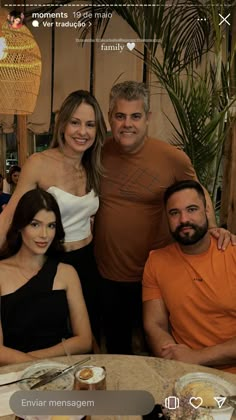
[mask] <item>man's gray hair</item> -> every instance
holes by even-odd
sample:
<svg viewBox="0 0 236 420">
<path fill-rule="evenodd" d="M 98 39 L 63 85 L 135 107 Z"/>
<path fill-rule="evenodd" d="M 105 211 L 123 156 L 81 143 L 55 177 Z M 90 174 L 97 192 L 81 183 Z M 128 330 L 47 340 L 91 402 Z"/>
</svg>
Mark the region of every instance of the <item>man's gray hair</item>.
<svg viewBox="0 0 236 420">
<path fill-rule="evenodd" d="M 143 100 L 145 114 L 149 113 L 150 107 L 150 94 L 149 90 L 145 84 L 140 82 L 132 81 L 125 81 L 125 82 L 114 85 L 111 90 L 109 100 L 109 112 L 111 115 L 114 109 L 115 104 L 118 99 L 124 99 L 128 101 L 139 100 L 139 99 Z"/>
</svg>

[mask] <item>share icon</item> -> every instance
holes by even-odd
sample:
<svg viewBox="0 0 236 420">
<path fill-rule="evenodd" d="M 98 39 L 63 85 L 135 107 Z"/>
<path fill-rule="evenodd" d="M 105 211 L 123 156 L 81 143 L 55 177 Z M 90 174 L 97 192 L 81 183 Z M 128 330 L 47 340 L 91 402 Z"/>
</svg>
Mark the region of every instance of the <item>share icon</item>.
<svg viewBox="0 0 236 420">
<path fill-rule="evenodd" d="M 219 408 L 223 408 L 222 407 L 226 400 L 226 397 L 214 397 L 214 399 L 216 402 Z"/>
</svg>

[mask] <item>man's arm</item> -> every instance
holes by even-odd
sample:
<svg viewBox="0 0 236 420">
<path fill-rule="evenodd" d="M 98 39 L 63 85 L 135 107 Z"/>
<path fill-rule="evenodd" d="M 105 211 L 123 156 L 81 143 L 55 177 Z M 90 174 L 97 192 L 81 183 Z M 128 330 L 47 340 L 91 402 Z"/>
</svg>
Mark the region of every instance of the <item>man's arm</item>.
<svg viewBox="0 0 236 420">
<path fill-rule="evenodd" d="M 162 298 L 143 302 L 143 313 L 144 327 L 148 342 L 154 356 L 161 357 L 167 359 L 171 359 L 183 362 L 208 366 L 231 365 L 236 364 L 236 337 L 229 340 L 223 343 L 208 347 L 196 350 L 192 349 L 184 344 L 176 344 L 168 329 L 168 313 Z"/>
<path fill-rule="evenodd" d="M 206 347 L 200 351 L 201 355 L 201 359 L 200 360 L 201 364 L 203 364 L 207 366 L 215 366 L 223 364 L 236 364 L 236 337 L 235 337 L 231 339 L 226 341 L 226 342 L 209 347 Z"/>
<path fill-rule="evenodd" d="M 163 357 L 167 359 L 172 359 L 184 362 L 208 366 L 229 365 L 236 365 L 236 337 L 226 341 L 226 342 L 212 346 L 201 348 L 203 349 L 194 350 L 183 344 L 168 344 L 164 346 L 163 351 Z"/>
<path fill-rule="evenodd" d="M 207 213 L 208 219 L 209 229 L 218 227 L 217 226 L 217 222 L 216 221 L 215 214 L 211 198 L 208 192 L 202 184 L 202 187 L 204 190 L 206 201 Z"/>
<path fill-rule="evenodd" d="M 158 357 L 162 357 L 162 347 L 171 344 L 175 344 L 175 342 L 168 330 L 168 313 L 163 300 L 161 299 L 156 299 L 143 302 L 143 315 L 144 327 L 148 342 L 152 351 L 153 355 Z"/>
</svg>

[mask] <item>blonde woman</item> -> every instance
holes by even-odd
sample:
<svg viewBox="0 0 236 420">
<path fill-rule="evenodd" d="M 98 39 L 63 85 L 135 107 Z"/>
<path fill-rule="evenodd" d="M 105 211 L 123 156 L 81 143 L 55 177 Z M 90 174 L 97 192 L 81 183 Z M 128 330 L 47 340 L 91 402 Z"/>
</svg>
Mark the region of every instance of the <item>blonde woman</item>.
<svg viewBox="0 0 236 420">
<path fill-rule="evenodd" d="M 94 334 L 98 339 L 99 317 L 97 312 L 98 298 L 98 273 L 93 252 L 91 225 L 91 219 L 97 211 L 99 206 L 99 193 L 101 169 L 101 163 L 100 159 L 102 143 L 106 135 L 106 127 L 100 107 L 93 95 L 86 91 L 80 90 L 70 94 L 63 103 L 57 117 L 52 147 L 45 151 L 30 156 L 24 166 L 16 189 L 10 201 L 0 216 L 0 237 L 3 241 L 7 229 L 10 224 L 16 206 L 20 198 L 27 191 L 39 187 L 53 194 L 57 201 L 60 209 L 65 236 L 65 242 L 64 247 L 66 252 L 60 256 L 62 261 L 73 265 L 79 275 Z"/>
</svg>

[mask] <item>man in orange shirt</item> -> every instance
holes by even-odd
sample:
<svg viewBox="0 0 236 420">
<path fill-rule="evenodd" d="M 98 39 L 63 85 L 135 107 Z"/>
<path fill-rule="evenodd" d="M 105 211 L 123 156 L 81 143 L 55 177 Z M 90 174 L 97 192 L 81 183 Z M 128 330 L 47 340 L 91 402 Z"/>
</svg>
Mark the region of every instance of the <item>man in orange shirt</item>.
<svg viewBox="0 0 236 420">
<path fill-rule="evenodd" d="M 236 248 L 229 244 L 228 248 L 223 252 L 217 248 L 217 241 L 208 233 L 208 208 L 203 190 L 200 184 L 192 180 L 186 180 L 174 184 L 167 189 L 164 195 L 164 199 L 168 221 L 170 231 L 176 242 L 164 248 L 150 252 L 144 271 L 143 282 L 143 294 L 144 326 L 150 346 L 154 355 L 168 359 L 173 359 L 184 362 L 210 366 L 236 373 Z"/>
<path fill-rule="evenodd" d="M 113 86 L 110 94 L 109 109 L 109 120 L 113 137 L 107 139 L 102 150 L 102 163 L 105 174 L 101 178 L 100 206 L 95 218 L 94 232 L 96 260 L 101 277 L 100 285 L 101 289 L 101 307 L 103 318 L 103 329 L 106 340 L 106 345 L 108 353 L 125 354 L 132 354 L 132 334 L 134 329 L 142 327 L 142 289 L 141 284 L 144 266 L 150 250 L 163 247 L 171 243 L 172 239 L 168 229 L 163 202 L 164 191 L 175 182 L 187 179 L 198 179 L 189 158 L 184 152 L 167 143 L 148 136 L 148 127 L 151 116 L 150 107 L 150 92 L 144 84 L 134 81 L 126 81 Z M 206 195 L 207 201 L 211 207 L 209 214 L 209 228 L 214 236 L 219 237 L 219 248 L 225 249 L 230 238 L 229 232 L 217 228 L 210 197 Z"/>
</svg>

